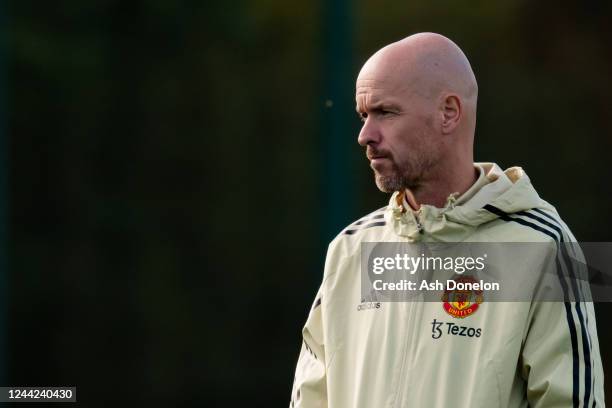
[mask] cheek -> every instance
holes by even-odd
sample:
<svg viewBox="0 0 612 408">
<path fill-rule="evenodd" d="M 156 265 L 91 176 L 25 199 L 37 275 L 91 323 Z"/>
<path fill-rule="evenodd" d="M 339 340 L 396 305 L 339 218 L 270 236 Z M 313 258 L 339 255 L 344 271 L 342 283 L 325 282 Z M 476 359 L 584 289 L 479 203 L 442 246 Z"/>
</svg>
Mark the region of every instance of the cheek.
<svg viewBox="0 0 612 408">
<path fill-rule="evenodd" d="M 435 141 L 435 135 L 422 123 L 418 125 L 412 124 L 409 126 L 405 126 L 398 132 L 393 145 L 391 146 L 394 162 L 401 167 L 414 164 L 420 162 L 428 157 L 435 156 L 437 149 Z"/>
<path fill-rule="evenodd" d="M 398 123 L 394 130 L 393 144 L 396 151 L 406 154 L 413 154 L 416 152 L 420 151 L 426 141 L 426 135 L 424 126 L 422 122 L 415 120 L 410 121 L 406 120 L 401 123 Z"/>
<path fill-rule="evenodd" d="M 423 115 L 422 120 L 423 123 L 426 128 L 431 130 L 433 131 L 436 125 L 436 122 L 438 118 L 434 114 L 430 114 L 428 115 Z"/>
<path fill-rule="evenodd" d="M 425 115 L 427 114 L 409 115 L 405 114 L 387 123 L 385 127 L 385 137 L 388 147 L 392 152 L 396 161 L 401 161 L 402 157 L 410 158 L 428 151 L 432 146 L 433 138 L 435 134 L 434 130 L 436 119 L 433 114 Z"/>
</svg>

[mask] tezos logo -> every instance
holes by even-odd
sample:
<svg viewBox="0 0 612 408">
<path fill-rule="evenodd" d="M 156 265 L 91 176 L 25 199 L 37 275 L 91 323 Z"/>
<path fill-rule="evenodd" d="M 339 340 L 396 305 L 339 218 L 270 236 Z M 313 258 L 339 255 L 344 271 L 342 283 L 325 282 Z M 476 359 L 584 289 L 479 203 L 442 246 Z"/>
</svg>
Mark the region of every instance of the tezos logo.
<svg viewBox="0 0 612 408">
<path fill-rule="evenodd" d="M 441 337 L 442 336 L 442 332 L 441 327 L 443 324 L 443 322 L 437 322 L 437 320 L 435 318 L 432 323 L 432 337 L 433 339 L 437 339 Z"/>
<path fill-rule="evenodd" d="M 457 325 L 457 324 L 449 322 L 440 322 L 435 319 L 431 322 L 432 328 L 432 335 L 431 335 L 433 339 L 439 339 L 445 332 L 449 335 L 467 337 L 475 337 L 477 338 L 481 336 L 482 330 L 481 328 L 475 328 Z M 442 326 L 446 323 L 446 327 Z"/>
</svg>

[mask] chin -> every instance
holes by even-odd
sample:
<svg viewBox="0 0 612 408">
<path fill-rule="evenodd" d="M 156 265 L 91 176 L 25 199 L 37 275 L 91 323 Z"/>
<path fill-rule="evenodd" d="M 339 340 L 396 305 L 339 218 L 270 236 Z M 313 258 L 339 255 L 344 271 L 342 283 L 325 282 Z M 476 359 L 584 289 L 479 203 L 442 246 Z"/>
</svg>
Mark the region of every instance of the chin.
<svg viewBox="0 0 612 408">
<path fill-rule="evenodd" d="M 383 176 L 376 174 L 375 177 L 375 184 L 379 190 L 385 193 L 392 193 L 403 189 L 398 181 L 396 177 Z"/>
</svg>

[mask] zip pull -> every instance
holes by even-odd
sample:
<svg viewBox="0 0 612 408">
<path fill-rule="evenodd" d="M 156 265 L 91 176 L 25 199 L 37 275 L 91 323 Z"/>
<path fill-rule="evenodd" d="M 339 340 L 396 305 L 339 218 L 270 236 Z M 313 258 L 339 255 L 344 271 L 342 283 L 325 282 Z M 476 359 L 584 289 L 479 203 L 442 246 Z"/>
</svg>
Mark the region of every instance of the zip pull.
<svg viewBox="0 0 612 408">
<path fill-rule="evenodd" d="M 416 212 L 413 213 L 415 222 L 418 230 L 419 234 L 423 234 L 424 232 L 424 228 L 421 222 L 420 221 L 419 217 L 420 209 L 418 213 Z"/>
<path fill-rule="evenodd" d="M 421 223 L 417 220 L 417 228 L 419 233 L 422 234 L 424 233 L 424 229 Z"/>
</svg>

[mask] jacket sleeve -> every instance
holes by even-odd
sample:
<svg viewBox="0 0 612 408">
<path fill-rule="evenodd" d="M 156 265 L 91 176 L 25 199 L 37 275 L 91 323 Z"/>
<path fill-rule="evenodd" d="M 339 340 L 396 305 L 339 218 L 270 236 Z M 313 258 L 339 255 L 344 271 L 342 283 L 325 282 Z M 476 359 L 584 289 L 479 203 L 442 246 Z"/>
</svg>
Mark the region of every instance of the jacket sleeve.
<svg viewBox="0 0 612 408">
<path fill-rule="evenodd" d="M 575 268 L 577 263 L 562 265 L 562 254 L 557 254 L 555 258 L 558 266 L 564 271 L 559 278 L 565 281 L 565 291 L 570 295 L 568 300 L 556 302 L 539 302 L 532 305 L 528 329 L 523 343 L 522 358 L 522 376 L 526 382 L 529 405 L 533 407 L 605 407 L 603 387 L 603 371 L 599 348 L 593 303 L 585 300 L 590 299 L 589 286 L 579 279 L 572 279 L 568 268 Z M 573 292 L 582 294 L 574 297 Z"/>
<path fill-rule="evenodd" d="M 291 397 L 290 408 L 296 408 L 300 407 L 307 408 L 322 408 L 327 407 L 326 364 L 326 359 L 323 338 L 322 311 L 323 306 L 322 304 L 323 300 L 321 289 L 316 297 L 310 312 L 306 323 L 302 331 L 303 339 L 296 369 Z"/>
</svg>

